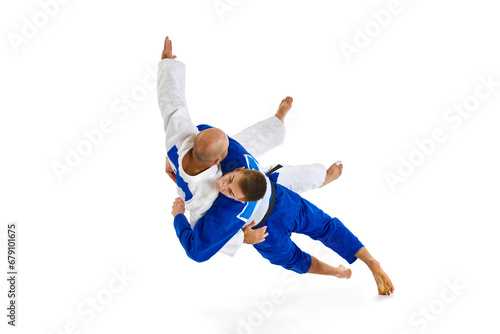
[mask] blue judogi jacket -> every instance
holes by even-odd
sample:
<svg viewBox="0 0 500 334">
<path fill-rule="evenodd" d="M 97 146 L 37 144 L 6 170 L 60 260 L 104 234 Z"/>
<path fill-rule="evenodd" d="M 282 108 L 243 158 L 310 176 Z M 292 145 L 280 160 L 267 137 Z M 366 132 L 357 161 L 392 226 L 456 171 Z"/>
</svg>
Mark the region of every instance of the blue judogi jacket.
<svg viewBox="0 0 500 334">
<path fill-rule="evenodd" d="M 248 219 L 252 214 L 255 208 L 256 202 L 241 203 L 220 193 L 210 209 L 206 212 L 204 216 L 198 220 L 192 230 L 185 214 L 178 214 L 174 219 L 174 226 L 177 235 L 189 258 L 197 262 L 202 262 L 208 260 L 220 250 L 240 229 L 244 227 Z M 236 141 L 228 136 L 229 141 L 228 154 L 226 158 L 220 163 L 223 174 L 231 172 L 235 169 L 240 167 L 244 167 L 248 169 L 258 169 L 256 160 L 245 148 Z M 199 125 L 197 130 L 201 131 L 212 127 L 207 125 Z"/>
</svg>

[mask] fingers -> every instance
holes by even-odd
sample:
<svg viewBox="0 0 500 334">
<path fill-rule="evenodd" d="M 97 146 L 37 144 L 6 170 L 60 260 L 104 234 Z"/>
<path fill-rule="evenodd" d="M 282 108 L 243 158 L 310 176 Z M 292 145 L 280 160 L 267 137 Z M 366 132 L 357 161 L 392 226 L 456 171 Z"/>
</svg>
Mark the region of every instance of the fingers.
<svg viewBox="0 0 500 334">
<path fill-rule="evenodd" d="M 254 221 L 253 221 L 249 224 L 244 227 L 243 229 L 244 231 L 251 230 L 252 230 L 252 227 L 256 225 L 255 219 Z"/>
<path fill-rule="evenodd" d="M 265 234 L 259 237 L 258 238 L 256 243 L 259 243 L 265 241 L 265 239 L 268 235 L 268 233 L 265 233 Z"/>
<path fill-rule="evenodd" d="M 177 197 L 174 201 L 172 206 L 172 210 L 171 212 L 174 217 L 179 214 L 184 214 L 185 212 L 185 205 L 183 200 L 179 197 Z"/>
<path fill-rule="evenodd" d="M 184 206 L 184 204 L 183 200 L 179 197 L 178 197 L 174 200 L 173 205 L 174 206 Z"/>
<path fill-rule="evenodd" d="M 168 35 L 165 39 L 164 44 L 164 48 L 162 54 L 162 59 L 168 58 L 172 59 L 176 59 L 177 57 L 173 55 L 172 54 L 172 42 L 169 38 Z"/>
<path fill-rule="evenodd" d="M 251 228 L 256 225 L 256 224 L 255 220 L 250 223 L 251 224 L 246 225 L 243 229 L 245 235 L 244 239 L 244 243 L 251 244 L 255 244 L 263 242 L 268 235 L 270 234 L 265 231 L 267 230 L 267 226 L 263 226 L 263 227 L 256 229 Z"/>
<path fill-rule="evenodd" d="M 265 226 L 256 230 L 260 232 L 258 233 L 262 233 L 262 234 L 259 239 L 259 242 L 261 242 L 265 241 L 265 238 L 270 234 L 266 232 L 265 233 L 267 226 Z"/>
</svg>

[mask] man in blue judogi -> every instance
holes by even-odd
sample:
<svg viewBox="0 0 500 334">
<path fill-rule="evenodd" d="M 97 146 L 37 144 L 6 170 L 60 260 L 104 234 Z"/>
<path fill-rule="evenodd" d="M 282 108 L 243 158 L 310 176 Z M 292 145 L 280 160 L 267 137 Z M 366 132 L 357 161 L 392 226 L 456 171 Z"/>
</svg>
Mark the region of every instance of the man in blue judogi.
<svg viewBox="0 0 500 334">
<path fill-rule="evenodd" d="M 336 276 L 340 278 L 350 278 L 352 271 L 341 265 L 337 268 L 329 265 L 304 252 L 290 240 L 291 233 L 302 233 L 320 241 L 336 252 L 351 264 L 358 258 L 367 264 L 374 276 L 380 294 L 391 295 L 394 290 L 392 283 L 379 264 L 368 252 L 361 242 L 336 218 L 332 218 L 296 193 L 280 184 L 280 172 L 279 167 L 265 173 L 251 154 L 235 140 L 222 136 L 214 142 L 220 144 L 215 151 L 220 151 L 224 157 L 216 162 L 220 164 L 223 175 L 215 180 L 215 189 L 220 192 L 213 204 L 193 226 L 184 215 L 185 209 L 184 201 L 180 198 L 175 201 L 172 210 L 176 232 L 182 245 L 189 257 L 198 262 L 206 261 L 219 251 L 234 235 L 252 220 L 259 222 L 255 228 L 267 226 L 267 234 L 264 241 L 254 245 L 258 252 L 272 263 L 301 274 L 310 273 Z M 164 79 L 160 79 L 162 68 L 159 69 L 159 85 L 162 80 L 168 92 L 169 85 L 175 89 L 176 77 L 174 72 L 182 67 L 174 59 L 171 52 L 171 43 L 166 42 L 164 51 L 163 64 Z M 171 117 L 164 110 L 174 110 L 177 102 L 181 106 L 183 101 L 176 101 L 174 96 L 167 97 L 163 103 L 159 95 L 160 107 L 165 118 Z M 180 125 L 192 128 L 185 119 L 181 119 Z M 198 129 L 207 133 L 213 129 L 206 126 Z M 191 149 L 183 154 L 193 154 L 195 159 L 197 153 Z M 179 155 L 173 154 L 173 161 L 179 161 Z M 197 151 L 212 152 L 208 149 Z M 226 146 L 227 150 L 219 150 Z M 190 168 L 187 164 L 184 169 Z"/>
</svg>

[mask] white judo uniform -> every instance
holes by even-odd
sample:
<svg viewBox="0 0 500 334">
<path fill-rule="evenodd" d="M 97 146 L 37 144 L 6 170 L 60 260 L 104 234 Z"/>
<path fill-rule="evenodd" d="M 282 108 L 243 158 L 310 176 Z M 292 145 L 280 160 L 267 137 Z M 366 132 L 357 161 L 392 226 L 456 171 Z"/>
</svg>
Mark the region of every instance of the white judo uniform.
<svg viewBox="0 0 500 334">
<path fill-rule="evenodd" d="M 158 101 L 163 120 L 166 137 L 165 142 L 168 161 L 176 174 L 178 195 L 185 201 L 186 208 L 190 213 L 190 221 L 191 229 L 212 205 L 219 193 L 215 188 L 215 180 L 222 176 L 221 166 L 214 166 L 195 176 L 188 175 L 182 168 L 182 161 L 185 155 L 193 146 L 195 136 L 200 132 L 191 120 L 185 97 L 185 65 L 177 60 L 163 59 L 158 66 Z M 255 124 L 232 137 L 252 155 L 258 156 L 283 143 L 285 132 L 284 124 L 274 116 Z M 324 181 L 326 173 L 325 167 L 319 164 L 300 166 L 293 166 L 285 165 L 280 171 L 279 183 L 296 192 L 302 192 L 319 187 Z M 254 220 L 258 223 L 264 216 L 267 211 L 270 198 L 270 185 L 268 180 L 268 191 L 262 200 L 255 202 L 248 202 L 240 217 L 247 225 Z M 243 244 L 243 233 L 241 230 L 219 251 L 232 257 Z M 268 169 L 260 167 L 252 157 L 248 156 L 246 168 L 256 169 L 265 173 Z"/>
</svg>

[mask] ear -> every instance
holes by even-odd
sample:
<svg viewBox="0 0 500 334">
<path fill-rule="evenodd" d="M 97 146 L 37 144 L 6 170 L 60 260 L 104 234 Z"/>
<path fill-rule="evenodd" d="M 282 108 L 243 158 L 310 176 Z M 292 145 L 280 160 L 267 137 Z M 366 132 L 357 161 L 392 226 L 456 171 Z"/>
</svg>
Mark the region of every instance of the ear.
<svg viewBox="0 0 500 334">
<path fill-rule="evenodd" d="M 234 171 L 245 169 L 245 167 L 238 167 L 240 168 L 236 168 Z"/>
<path fill-rule="evenodd" d="M 222 158 L 218 158 L 214 161 L 213 165 L 218 165 L 223 159 Z"/>
</svg>

